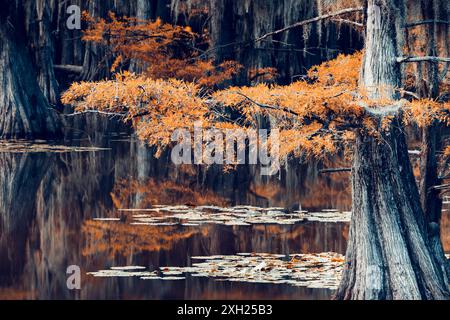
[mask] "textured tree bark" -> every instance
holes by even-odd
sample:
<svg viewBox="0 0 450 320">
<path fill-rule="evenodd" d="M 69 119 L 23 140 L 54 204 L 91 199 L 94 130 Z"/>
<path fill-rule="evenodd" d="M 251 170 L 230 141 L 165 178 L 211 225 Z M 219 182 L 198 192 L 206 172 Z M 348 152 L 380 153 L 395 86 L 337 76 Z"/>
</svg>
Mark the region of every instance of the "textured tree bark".
<svg viewBox="0 0 450 320">
<path fill-rule="evenodd" d="M 381 139 L 362 133 L 357 136 L 353 167 L 352 188 L 353 209 L 344 275 L 336 295 L 336 299 L 448 299 L 446 277 L 438 260 L 435 256 L 428 240 L 425 223 L 419 200 L 419 196 L 408 155 L 405 137 L 399 123 L 395 122 L 388 132 L 382 134 Z"/>
<path fill-rule="evenodd" d="M 429 127 L 423 128 L 422 133 L 422 141 L 420 163 L 420 170 L 421 174 L 420 185 L 420 189 L 421 203 L 428 223 L 435 223 L 439 226 L 442 209 L 442 200 L 439 196 L 439 191 L 432 188 L 433 187 L 440 184 L 440 180 L 438 176 L 438 162 L 436 152 L 438 151 L 436 147 L 440 145 L 440 126 L 433 124 Z"/>
<path fill-rule="evenodd" d="M 380 129 L 384 114 L 380 112 L 371 116 L 378 123 L 380 136 L 374 137 L 363 130 L 357 134 L 352 171 L 352 218 L 344 273 L 335 299 L 448 299 L 448 281 L 442 265 L 442 257 L 436 255 L 428 238 L 426 225 L 418 191 L 408 154 L 408 150 L 401 122 L 401 115 L 397 115 L 388 128 Z M 402 46 L 402 32 L 399 26 L 403 25 L 404 5 L 403 0 L 383 1 L 368 0 L 366 45 L 360 84 L 367 90 L 369 97 L 374 99 L 382 97 L 397 98 L 395 88 L 399 87 L 401 77 L 399 66 L 396 62 L 396 57 Z"/>
<path fill-rule="evenodd" d="M 23 7 L 10 2 L 0 15 L 0 67 L 1 71 L 0 76 L 0 138 L 21 138 L 54 137 L 59 134 L 59 121 L 54 111 L 50 109 L 48 101 L 42 92 L 38 82 L 38 75 L 32 63 L 32 58 L 26 47 L 27 43 L 27 36 L 22 17 L 29 2 L 25 2 Z"/>
<path fill-rule="evenodd" d="M 433 187 L 442 183 L 439 177 L 437 152 L 442 148 L 441 133 L 441 125 L 438 123 L 434 123 L 422 129 L 422 138 L 420 164 L 420 190 L 421 202 L 425 215 L 425 219 L 427 224 L 428 236 L 435 254 L 438 257 L 444 257 L 444 252 L 441 241 L 441 234 L 440 230 L 442 211 L 442 201 L 439 190 L 434 189 Z M 417 78 L 416 88 L 418 96 L 426 98 L 435 99 L 439 97 L 439 71 L 437 63 L 426 62 L 417 67 L 421 70 L 420 74 Z M 429 40 L 427 42 L 427 55 L 432 56 L 437 56 L 437 43 L 439 43 L 441 38 L 448 39 L 448 27 L 446 26 L 440 28 L 435 24 L 428 24 L 423 26 L 426 35 Z M 418 5 L 422 14 L 421 19 L 425 20 L 430 19 L 448 19 L 448 10 L 445 10 L 445 4 L 438 0 L 429 1 L 423 0 Z M 447 276 L 450 276 L 450 266 L 445 259 L 441 262 L 446 268 Z"/>
<path fill-rule="evenodd" d="M 81 79 L 88 81 L 93 81 L 109 77 L 110 73 L 110 69 L 111 61 L 112 57 L 107 54 L 104 48 L 94 43 L 87 43 L 85 48 L 85 52 L 83 64 L 83 71 L 81 75 Z M 88 11 L 91 16 L 95 18 L 102 17 L 106 17 L 108 10 L 112 7 L 107 3 L 98 0 L 94 0 L 89 2 L 89 6 Z"/>
<path fill-rule="evenodd" d="M 59 103 L 59 86 L 56 80 L 53 64 L 53 57 L 54 47 L 51 34 L 51 17 L 53 9 L 50 1 L 42 0 L 36 1 L 25 1 L 24 4 L 26 33 L 28 37 L 28 46 L 32 48 L 32 62 L 36 69 L 38 83 L 44 96 L 51 104 L 56 105 Z"/>
</svg>

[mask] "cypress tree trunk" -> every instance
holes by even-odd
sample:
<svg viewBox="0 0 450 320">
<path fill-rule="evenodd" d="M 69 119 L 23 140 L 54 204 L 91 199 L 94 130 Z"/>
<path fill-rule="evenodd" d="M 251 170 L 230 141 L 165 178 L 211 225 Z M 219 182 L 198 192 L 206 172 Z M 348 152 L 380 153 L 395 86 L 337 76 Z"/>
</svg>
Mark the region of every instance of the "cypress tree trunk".
<svg viewBox="0 0 450 320">
<path fill-rule="evenodd" d="M 51 104 L 56 105 L 59 103 L 59 86 L 56 80 L 53 62 L 53 56 L 54 46 L 51 34 L 51 17 L 53 9 L 50 1 L 42 0 L 36 1 L 27 1 L 24 3 L 25 7 L 25 21 L 26 32 L 28 36 L 28 46 L 32 48 L 32 61 L 36 69 L 39 87 L 46 98 Z"/>
<path fill-rule="evenodd" d="M 436 122 L 422 129 L 421 157 L 420 158 L 420 189 L 421 203 L 425 214 L 425 218 L 427 225 L 429 239 L 433 250 L 438 257 L 444 257 L 444 252 L 441 241 L 441 231 L 442 201 L 439 191 L 432 188 L 442 183 L 438 173 L 438 162 L 437 153 L 442 147 L 441 135 L 442 133 L 440 124 Z M 439 97 L 439 71 L 437 63 L 422 63 L 419 67 L 421 71 L 417 79 L 416 88 L 418 96 L 426 98 L 435 99 Z M 427 42 L 427 55 L 432 56 L 439 56 L 437 45 L 441 39 L 448 39 L 448 27 L 444 25 L 439 27 L 435 24 L 430 24 L 423 26 L 426 35 L 429 40 Z M 439 0 L 429 1 L 423 0 L 418 4 L 422 12 L 423 20 L 448 20 L 448 10 L 445 10 L 446 6 Z M 447 276 L 450 276 L 450 268 L 448 263 L 444 260 L 443 262 L 446 266 L 447 272 Z"/>
<path fill-rule="evenodd" d="M 54 111 L 50 109 L 48 101 L 42 92 L 37 79 L 38 75 L 33 65 L 31 56 L 27 47 L 28 41 L 23 18 L 25 11 L 29 4 L 26 0 L 22 7 L 22 2 L 17 4 L 13 1 L 6 5 L 0 14 L 0 70 L 3 70 L 0 74 L 0 138 L 22 138 L 55 137 L 59 132 L 59 121 Z"/>
<path fill-rule="evenodd" d="M 341 283 L 336 295 L 336 299 L 448 299 L 448 281 L 442 265 L 443 260 L 434 253 L 429 242 L 423 211 L 408 155 L 408 150 L 401 122 L 401 114 L 397 113 L 388 128 L 381 129 L 381 122 L 386 115 L 392 116 L 392 112 L 383 113 L 381 109 L 376 112 L 366 111 L 380 126 L 379 136 L 373 136 L 363 130 L 357 133 L 352 175 L 352 195 L 353 205 L 348 247 L 346 255 L 346 264 Z M 402 32 L 400 28 L 403 23 L 404 5 L 402 0 L 381 1 L 369 0 L 368 5 L 365 55 L 361 77 L 361 84 L 373 99 L 386 95 L 396 99 L 395 88 L 400 87 L 400 69 L 395 60 L 402 45 Z"/>
<path fill-rule="evenodd" d="M 357 138 L 352 173 L 353 206 L 348 248 L 346 255 L 346 268 L 336 298 L 341 299 L 443 299 L 447 298 L 446 278 L 437 259 L 434 255 L 429 243 L 418 193 L 408 156 L 405 138 L 399 122 L 394 122 L 389 130 L 382 134 L 381 139 L 364 133 L 359 134 Z"/>
<path fill-rule="evenodd" d="M 0 186 L 0 234 L 0 271 L 2 286 L 9 286 L 9 280 L 16 275 L 20 275 L 26 263 L 26 240 L 30 225 L 36 214 L 36 207 L 34 199 L 41 183 L 46 173 L 55 158 L 46 154 L 16 153 L 0 153 Z"/>
</svg>

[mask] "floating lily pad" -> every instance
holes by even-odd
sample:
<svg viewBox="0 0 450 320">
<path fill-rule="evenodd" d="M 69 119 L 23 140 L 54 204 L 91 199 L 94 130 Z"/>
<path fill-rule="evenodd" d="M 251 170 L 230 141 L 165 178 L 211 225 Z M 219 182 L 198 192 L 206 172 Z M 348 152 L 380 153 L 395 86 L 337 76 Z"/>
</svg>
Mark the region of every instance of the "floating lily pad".
<svg viewBox="0 0 450 320">
<path fill-rule="evenodd" d="M 95 152 L 100 151 L 111 150 L 109 148 L 89 147 L 72 146 L 62 145 L 56 144 L 52 142 L 41 140 L 32 141 L 12 140 L 0 140 L 0 152 L 15 153 L 28 153 L 47 152 L 56 153 L 79 152 Z"/>
<path fill-rule="evenodd" d="M 137 270 L 146 269 L 146 267 L 140 266 L 121 266 L 117 267 L 112 267 L 109 269 L 114 270 Z"/>
<path fill-rule="evenodd" d="M 193 263 L 191 267 L 164 267 L 164 273 L 168 274 L 172 271 L 175 273 L 187 273 L 194 277 L 207 277 L 214 278 L 219 281 L 245 282 L 258 283 L 285 284 L 302 287 L 336 289 L 339 283 L 345 260 L 343 255 L 330 252 L 329 253 L 311 254 L 292 254 L 288 256 L 280 254 L 262 253 L 240 253 L 236 255 L 217 255 L 206 257 L 196 256 L 190 258 L 194 260 L 204 260 L 201 262 Z"/>
<path fill-rule="evenodd" d="M 138 277 L 143 280 L 185 280 L 184 274 L 188 274 L 194 277 L 206 277 L 221 281 L 280 284 L 313 288 L 321 288 L 336 289 L 339 283 L 345 259 L 339 254 L 330 252 L 317 254 L 292 254 L 288 255 L 268 253 L 240 253 L 233 255 L 194 256 L 190 259 L 199 261 L 187 267 L 161 267 L 159 271 L 142 271 L 146 267 L 138 266 L 120 266 L 87 274 L 96 277 Z"/>
<path fill-rule="evenodd" d="M 330 222 L 350 222 L 351 212 L 340 212 L 333 209 L 329 209 L 319 212 L 313 212 L 297 211 L 289 212 L 285 209 L 276 207 L 268 208 L 260 208 L 252 206 L 240 206 L 225 208 L 214 206 L 200 206 L 193 208 L 184 205 L 176 206 L 170 206 L 158 205 L 153 208 L 147 209 L 119 209 L 119 211 L 124 211 L 137 212 L 131 216 L 131 224 L 136 225 L 163 226 L 183 225 L 184 226 L 197 226 L 203 224 L 218 224 L 232 226 L 247 226 L 255 224 L 267 224 L 290 225 L 299 223 L 305 221 Z M 111 221 L 116 220 L 113 217 Z"/>
<path fill-rule="evenodd" d="M 114 269 L 111 269 L 107 270 L 100 270 L 96 272 L 90 272 L 86 274 L 91 275 L 95 277 L 148 277 L 157 276 L 156 272 L 140 271 L 131 271 L 122 269 L 120 270 Z"/>
<path fill-rule="evenodd" d="M 169 280 L 173 281 L 174 280 L 185 280 L 185 277 L 174 277 L 170 276 L 172 277 L 164 277 L 160 279 L 163 280 L 167 280 L 165 281 Z"/>
<path fill-rule="evenodd" d="M 95 218 L 92 220 L 97 221 L 119 221 L 122 219 L 118 218 Z"/>
</svg>

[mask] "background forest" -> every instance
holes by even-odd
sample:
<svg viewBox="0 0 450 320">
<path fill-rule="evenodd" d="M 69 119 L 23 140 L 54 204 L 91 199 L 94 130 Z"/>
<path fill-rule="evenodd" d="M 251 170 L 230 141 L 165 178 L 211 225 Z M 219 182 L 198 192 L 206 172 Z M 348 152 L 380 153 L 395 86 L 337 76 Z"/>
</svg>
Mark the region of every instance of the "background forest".
<svg viewBox="0 0 450 320">
<path fill-rule="evenodd" d="M 112 277 L 106 285 L 120 291 L 115 272 L 102 273 L 102 266 L 142 264 L 160 267 L 169 276 L 179 271 L 161 267 L 191 264 L 191 256 L 251 252 L 290 253 L 338 252 L 318 257 L 329 262 L 324 268 L 334 280 L 309 284 L 312 292 L 279 289 L 280 298 L 303 297 L 349 299 L 448 299 L 448 227 L 449 129 L 449 3 L 442 0 L 403 1 L 315 0 L 115 0 L 60 0 L 12 1 L 0 0 L 0 89 L 1 185 L 5 185 L 0 210 L 2 217 L 1 255 L 5 258 L 0 270 L 4 277 L 0 296 L 69 297 L 50 277 L 65 265 L 56 258 L 60 250 L 71 260 L 82 260 L 94 277 Z M 227 169 L 217 166 L 176 167 L 169 163 L 170 134 L 176 129 L 199 121 L 217 129 L 280 128 L 282 169 L 275 177 L 261 177 L 257 165 Z M 203 206 L 232 209 L 239 221 L 223 222 L 233 229 L 229 247 L 220 243 L 221 227 L 202 225 L 197 229 L 175 229 L 170 219 L 157 228 L 155 217 L 145 217 L 145 210 L 157 205 L 181 205 L 187 207 L 160 209 L 164 212 L 198 210 L 195 214 L 205 214 Z M 239 216 L 239 210 L 274 214 L 263 231 L 256 227 L 244 237 L 242 228 L 253 223 Z M 285 267 L 274 256 L 254 258 L 252 267 L 276 265 L 279 271 L 317 258 L 293 256 Z M 235 292 L 208 283 L 196 282 L 187 297 Z M 77 229 L 84 234 L 73 257 L 60 243 L 69 243 Z M 101 287 L 93 279 L 80 298 L 103 296 Z M 283 218 L 288 213 L 312 223 L 309 227 Z M 257 298 L 267 287 L 243 287 Z M 20 226 L 13 212 L 23 212 L 28 222 Z M 166 285 L 169 298 L 175 296 L 179 285 Z M 111 154 L 99 156 L 107 165 L 103 169 L 95 155 L 103 149 Z M 169 253 L 181 255 L 188 251 L 188 260 L 167 258 Z M 74 213 L 68 219 L 63 209 L 66 200 Z M 303 210 L 330 212 L 311 217 Z M 53 233 L 61 245 L 46 247 L 45 242 L 53 242 Z M 153 271 L 142 276 L 150 279 L 161 276 Z M 29 290 L 27 281 L 45 288 Z M 120 221 L 119 226 L 108 224 L 107 219 Z M 37 198 L 17 202 L 31 194 Z M 283 222 L 295 226 L 285 230 Z M 244 209 L 235 205 L 256 205 Z M 48 255 L 56 267 L 45 261 Z M 112 296 L 119 299 L 128 292 Z"/>
</svg>

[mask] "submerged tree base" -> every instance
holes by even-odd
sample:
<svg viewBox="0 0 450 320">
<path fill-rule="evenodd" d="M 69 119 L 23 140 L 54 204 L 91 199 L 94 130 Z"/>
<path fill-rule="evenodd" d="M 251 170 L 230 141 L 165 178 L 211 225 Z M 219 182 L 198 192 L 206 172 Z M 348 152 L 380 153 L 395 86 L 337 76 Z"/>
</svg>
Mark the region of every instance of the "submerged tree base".
<svg viewBox="0 0 450 320">
<path fill-rule="evenodd" d="M 435 255 L 427 235 L 427 230 L 417 188 L 408 156 L 406 141 L 401 126 L 398 122 L 377 138 L 361 133 L 357 138 L 354 158 L 352 187 L 353 191 L 353 207 L 349 241 L 346 257 L 346 266 L 341 284 L 336 296 L 337 299 L 448 299 L 447 278 L 445 272 L 445 257 Z"/>
</svg>

